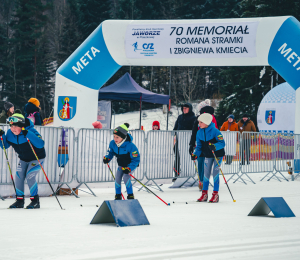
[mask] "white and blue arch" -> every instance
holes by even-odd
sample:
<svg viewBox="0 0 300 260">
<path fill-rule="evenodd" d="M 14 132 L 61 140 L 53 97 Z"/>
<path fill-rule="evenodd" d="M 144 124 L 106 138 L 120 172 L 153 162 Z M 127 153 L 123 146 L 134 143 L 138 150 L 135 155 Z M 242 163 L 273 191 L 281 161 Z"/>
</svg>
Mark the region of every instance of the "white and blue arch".
<svg viewBox="0 0 300 260">
<path fill-rule="evenodd" d="M 296 110 L 295 117 L 300 119 L 300 23 L 294 17 L 286 16 L 282 17 L 227 19 L 187 20 L 145 20 L 141 21 L 119 20 L 108 20 L 103 22 L 78 48 L 62 65 L 56 72 L 54 125 L 58 126 L 92 127 L 91 123 L 95 121 L 97 117 L 98 91 L 112 76 L 121 66 L 249 66 L 272 66 L 296 91 Z M 202 35 L 207 28 L 207 34 L 211 28 L 207 25 L 214 25 L 216 35 L 225 32 L 229 34 L 236 32 L 249 37 L 249 32 L 255 33 L 249 42 L 244 43 L 254 46 L 251 53 L 235 46 L 229 51 L 234 53 L 226 55 L 216 53 L 212 55 L 195 53 L 190 53 L 182 55 L 174 56 L 170 47 L 170 53 L 162 53 L 162 55 L 144 55 L 136 56 L 128 54 L 128 48 L 137 49 L 154 49 L 153 42 L 149 41 L 151 37 L 142 42 L 128 42 L 128 30 L 134 28 L 135 25 L 146 28 L 157 28 L 157 32 L 152 30 L 152 34 L 160 34 L 160 28 L 170 29 L 168 35 L 164 34 L 160 35 L 161 50 L 169 43 L 172 30 L 180 36 L 184 28 L 188 28 L 190 34 Z M 57 98 L 68 96 L 77 97 L 77 104 L 76 113 L 71 120 L 59 120 L 60 105 Z M 300 134 L 300 120 L 295 120 L 295 132 Z M 196 46 L 205 46 L 205 42 L 201 44 Z M 178 44 L 185 43 L 178 40 Z"/>
</svg>

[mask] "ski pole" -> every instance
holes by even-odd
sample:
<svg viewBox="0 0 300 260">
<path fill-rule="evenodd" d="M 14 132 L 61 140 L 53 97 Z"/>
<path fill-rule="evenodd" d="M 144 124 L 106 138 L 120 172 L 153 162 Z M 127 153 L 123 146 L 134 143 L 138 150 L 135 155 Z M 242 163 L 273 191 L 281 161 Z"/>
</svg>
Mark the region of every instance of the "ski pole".
<svg viewBox="0 0 300 260">
<path fill-rule="evenodd" d="M 7 163 L 10 173 L 10 174 L 14 188 L 15 190 L 15 194 L 16 192 L 16 188 L 12 173 L 8 158 L 5 147 L 3 140 L 3 138 L 1 135 L 1 139 L 4 151 L 6 158 Z"/>
<path fill-rule="evenodd" d="M 233 200 L 233 202 L 236 202 L 236 200 L 234 200 L 234 199 L 231 192 L 226 180 L 221 168 L 217 158 L 213 150 L 212 151 L 212 152 L 218 165 L 223 177 L 228 189 Z"/>
<path fill-rule="evenodd" d="M 180 175 L 174 167 L 173 169 L 178 175 L 179 176 Z"/>
<path fill-rule="evenodd" d="M 38 161 L 41 168 L 50 187 L 57 200 L 57 201 L 60 206 L 62 210 L 64 210 L 61 205 L 57 197 L 56 193 L 55 193 L 51 184 L 45 172 L 43 167 L 42 166 L 36 153 L 29 139 L 26 137 L 27 140 L 37 160 Z M 24 128 L 21 129 L 24 130 Z"/>
<path fill-rule="evenodd" d="M 149 191 L 159 199 L 165 204 L 168 206 L 170 206 L 170 203 L 167 203 L 163 200 L 157 195 L 148 188 L 141 182 L 131 174 L 129 172 L 129 175 L 137 181 L 145 188 Z"/>
<path fill-rule="evenodd" d="M 195 160 L 193 161 L 195 166 L 195 167 L 197 174 L 197 176 L 200 184 L 199 172 L 198 174 L 198 168 L 197 168 Z"/>
<path fill-rule="evenodd" d="M 114 179 L 115 180 L 114 174 L 113 173 L 108 163 L 107 165 L 108 167 L 112 176 Z M 124 195 L 123 197 L 122 191 L 121 193 L 123 200 L 125 200 Z"/>
</svg>

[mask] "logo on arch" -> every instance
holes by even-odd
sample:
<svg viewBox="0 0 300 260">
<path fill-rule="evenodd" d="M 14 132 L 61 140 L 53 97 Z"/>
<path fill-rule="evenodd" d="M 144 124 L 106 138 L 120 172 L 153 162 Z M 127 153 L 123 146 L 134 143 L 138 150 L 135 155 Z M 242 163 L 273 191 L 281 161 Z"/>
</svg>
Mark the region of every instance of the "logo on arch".
<svg viewBox="0 0 300 260">
<path fill-rule="evenodd" d="M 58 108 L 57 112 L 59 117 L 62 121 L 68 121 L 75 117 L 76 112 L 77 102 L 77 97 L 69 96 L 59 96 L 58 99 Z"/>
<path fill-rule="evenodd" d="M 273 110 L 266 110 L 265 116 L 265 120 L 268 125 L 272 125 L 275 121 L 275 112 L 277 111 Z"/>
</svg>

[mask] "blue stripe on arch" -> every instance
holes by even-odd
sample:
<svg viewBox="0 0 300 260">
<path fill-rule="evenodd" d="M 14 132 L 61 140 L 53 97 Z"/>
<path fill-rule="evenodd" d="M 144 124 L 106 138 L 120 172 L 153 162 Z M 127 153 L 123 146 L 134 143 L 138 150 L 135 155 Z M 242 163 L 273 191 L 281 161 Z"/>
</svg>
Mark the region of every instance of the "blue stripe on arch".
<svg viewBox="0 0 300 260">
<path fill-rule="evenodd" d="M 270 48 L 268 56 L 268 61 L 269 65 L 273 67 L 295 90 L 300 87 L 300 30 L 300 23 L 295 17 L 291 17 L 285 20 L 275 36 Z"/>
<path fill-rule="evenodd" d="M 75 82 L 92 89 L 98 90 L 101 86 L 105 84 L 108 79 L 115 74 L 115 73 L 121 66 L 117 63 L 115 61 L 110 54 L 104 40 L 102 29 L 102 24 L 94 30 L 94 31 L 75 51 L 59 68 L 57 72 L 61 75 Z"/>
</svg>

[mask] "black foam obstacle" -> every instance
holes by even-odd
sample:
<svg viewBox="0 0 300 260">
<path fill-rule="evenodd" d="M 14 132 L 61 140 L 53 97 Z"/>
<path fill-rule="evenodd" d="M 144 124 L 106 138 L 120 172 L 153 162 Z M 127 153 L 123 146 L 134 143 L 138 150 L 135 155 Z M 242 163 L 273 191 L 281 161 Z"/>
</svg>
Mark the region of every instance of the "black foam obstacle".
<svg viewBox="0 0 300 260">
<path fill-rule="evenodd" d="M 104 201 L 98 211 L 97 211 L 90 224 L 94 224 L 115 223 L 119 227 L 131 226 L 144 225 L 150 225 L 150 224 L 138 200 L 135 199 L 131 200 L 108 200 Z"/>
<path fill-rule="evenodd" d="M 276 218 L 289 217 L 295 217 L 294 213 L 292 211 L 288 205 L 282 197 L 262 197 L 248 215 L 249 216 L 265 216 L 272 212 Z"/>
</svg>

